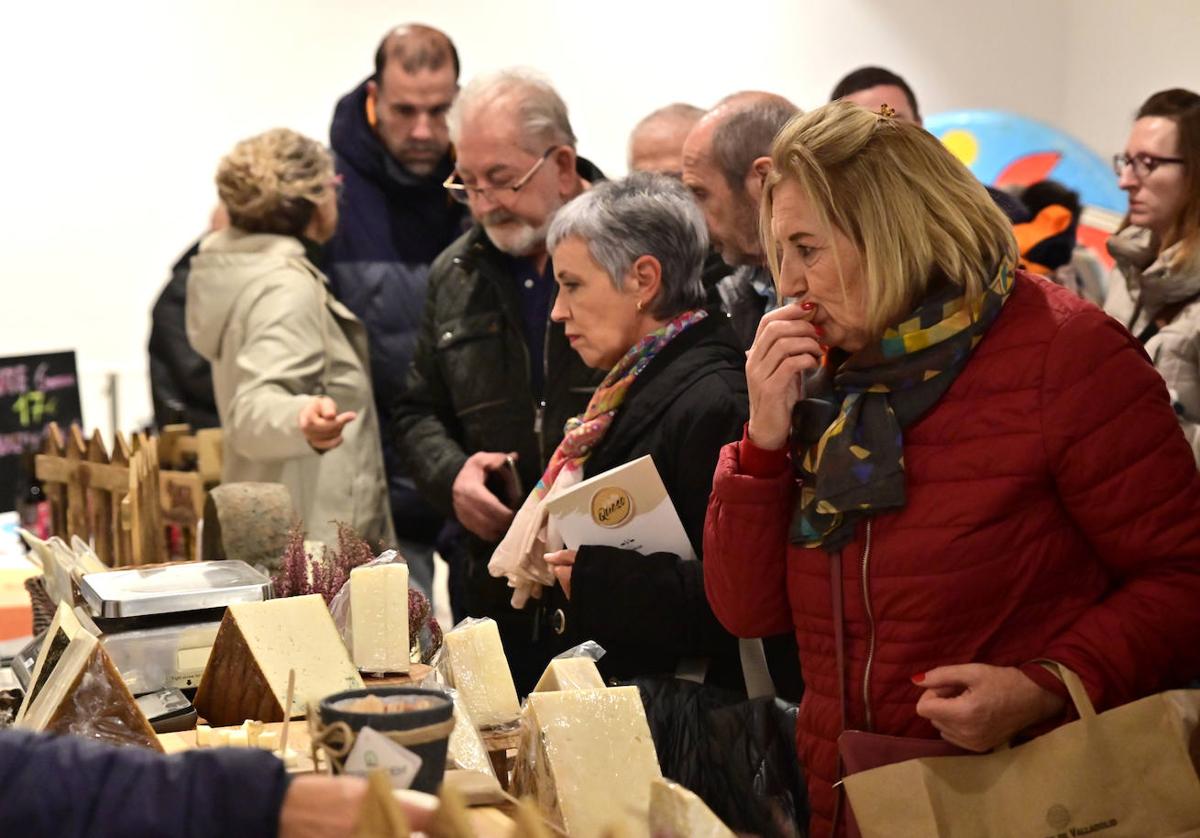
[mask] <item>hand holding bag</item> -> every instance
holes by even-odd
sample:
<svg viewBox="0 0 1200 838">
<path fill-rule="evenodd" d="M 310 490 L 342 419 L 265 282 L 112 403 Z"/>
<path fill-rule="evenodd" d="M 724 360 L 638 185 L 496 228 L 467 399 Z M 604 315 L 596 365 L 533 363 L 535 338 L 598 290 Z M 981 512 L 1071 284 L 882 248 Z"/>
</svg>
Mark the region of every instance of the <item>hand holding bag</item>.
<svg viewBox="0 0 1200 838">
<path fill-rule="evenodd" d="M 1014 748 L 1002 747 L 986 755 L 916 759 L 848 776 L 844 783 L 863 836 L 995 836 L 1001 838 L 1036 836 L 1100 836 L 1104 838 L 1200 835 L 1200 784 L 1193 761 L 1200 721 L 1200 690 L 1179 690 L 1158 694 L 1097 714 L 1078 676 L 1063 667 L 1056 667 L 1081 718 Z"/>
</svg>

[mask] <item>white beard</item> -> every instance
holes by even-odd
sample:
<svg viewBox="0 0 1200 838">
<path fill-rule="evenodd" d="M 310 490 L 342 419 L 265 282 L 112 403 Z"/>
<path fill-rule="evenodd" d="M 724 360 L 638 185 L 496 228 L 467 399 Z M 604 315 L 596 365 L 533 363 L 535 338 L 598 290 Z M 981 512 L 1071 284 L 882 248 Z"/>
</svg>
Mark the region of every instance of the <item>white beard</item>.
<svg viewBox="0 0 1200 838">
<path fill-rule="evenodd" d="M 557 211 L 565 204 L 561 201 L 548 215 L 542 224 L 535 227 L 524 221 L 517 218 L 506 210 L 496 209 L 479 220 L 485 232 L 496 248 L 509 255 L 519 257 L 527 256 L 544 247 L 549 228 Z"/>
</svg>

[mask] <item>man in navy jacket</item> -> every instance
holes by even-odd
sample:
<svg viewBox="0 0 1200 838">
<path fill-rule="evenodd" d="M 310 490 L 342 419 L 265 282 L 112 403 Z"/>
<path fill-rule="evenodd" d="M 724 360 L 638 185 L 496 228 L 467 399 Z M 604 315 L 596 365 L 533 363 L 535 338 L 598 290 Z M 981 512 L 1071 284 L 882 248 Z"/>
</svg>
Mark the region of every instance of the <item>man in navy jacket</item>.
<svg viewBox="0 0 1200 838">
<path fill-rule="evenodd" d="M 469 226 L 466 208 L 450 199 L 442 184 L 454 167 L 445 116 L 458 91 L 459 60 L 455 46 L 442 31 L 413 23 L 396 28 L 383 39 L 375 56 L 375 73 L 337 103 L 331 129 L 331 143 L 343 184 L 338 233 L 326 247 L 325 266 L 336 296 L 363 321 L 369 333 L 373 387 L 383 429 L 390 426 L 391 404 L 402 389 L 420 325 L 430 262 Z M 385 433 L 383 443 L 393 517 L 401 552 L 407 557 L 414 581 L 428 593 L 432 585 L 432 552 L 444 519 L 421 498 L 399 465 L 391 438 Z"/>
</svg>

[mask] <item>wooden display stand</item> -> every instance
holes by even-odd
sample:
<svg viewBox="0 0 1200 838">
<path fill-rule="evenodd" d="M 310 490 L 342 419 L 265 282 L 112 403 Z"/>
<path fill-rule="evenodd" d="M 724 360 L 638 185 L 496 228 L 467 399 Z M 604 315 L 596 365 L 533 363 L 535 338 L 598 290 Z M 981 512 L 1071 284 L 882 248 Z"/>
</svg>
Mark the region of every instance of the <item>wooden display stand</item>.
<svg viewBox="0 0 1200 838">
<path fill-rule="evenodd" d="M 135 566 L 169 561 L 166 526 L 179 527 L 184 558 L 194 558 L 198 523 L 202 516 L 207 492 L 220 473 L 220 430 L 210 430 L 191 437 L 184 426 L 169 426 L 161 439 L 135 433 L 131 446 L 118 431 L 110 456 L 98 431 L 85 441 L 79 426 L 73 424 L 65 436 L 55 422 L 49 426 L 43 453 L 37 456 L 35 470 L 50 504 L 51 533 L 69 542 L 72 535 L 92 543 L 98 557 L 110 567 Z M 193 461 L 199 470 L 182 471 Z"/>
</svg>

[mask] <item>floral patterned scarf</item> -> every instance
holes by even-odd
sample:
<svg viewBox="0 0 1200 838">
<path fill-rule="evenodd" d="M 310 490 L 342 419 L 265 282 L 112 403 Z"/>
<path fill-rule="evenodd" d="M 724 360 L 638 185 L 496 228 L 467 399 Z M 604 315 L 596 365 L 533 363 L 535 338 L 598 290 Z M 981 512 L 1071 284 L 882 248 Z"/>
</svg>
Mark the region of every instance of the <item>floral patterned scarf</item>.
<svg viewBox="0 0 1200 838">
<path fill-rule="evenodd" d="M 561 539 L 547 527 L 546 500 L 581 481 L 584 464 L 609 429 L 632 384 L 664 347 L 681 333 L 707 317 L 707 311 L 697 309 L 685 312 L 643 338 L 630 348 L 606 376 L 593 395 L 583 414 L 567 421 L 563 439 L 555 450 L 540 480 L 518 511 L 508 532 L 497 548 L 488 566 L 491 576 L 507 576 L 510 587 L 514 588 L 513 607 L 521 608 L 529 597 L 540 596 L 540 586 L 554 585 L 555 578 L 544 560 L 544 554 L 562 548 Z"/>
</svg>

